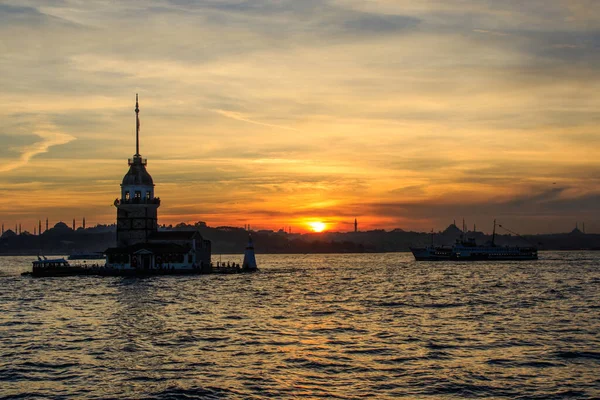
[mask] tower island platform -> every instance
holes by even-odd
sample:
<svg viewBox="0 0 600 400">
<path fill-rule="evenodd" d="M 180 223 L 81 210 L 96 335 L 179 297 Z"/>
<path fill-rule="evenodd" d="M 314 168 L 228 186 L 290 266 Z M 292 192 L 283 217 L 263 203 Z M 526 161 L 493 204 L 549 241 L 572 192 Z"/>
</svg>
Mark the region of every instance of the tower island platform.
<svg viewBox="0 0 600 400">
<path fill-rule="evenodd" d="M 211 241 L 203 238 L 199 231 L 178 230 L 158 231 L 158 209 L 161 203 L 160 198 L 155 196 L 153 179 L 146 169 L 147 160 L 141 157 L 139 149 L 140 137 L 139 101 L 136 93 L 136 152 L 128 162 L 129 169 L 122 180 L 120 197 L 113 200 L 117 211 L 116 247 L 105 249 L 106 261 L 105 265 L 70 265 L 65 259 L 55 259 L 51 260 L 39 257 L 33 264 L 31 276 L 61 276 L 84 275 L 119 276 L 192 274 L 253 272 L 258 270 L 251 236 L 245 251 L 242 264 L 224 266 L 220 265 L 214 266 L 211 260 Z"/>
</svg>

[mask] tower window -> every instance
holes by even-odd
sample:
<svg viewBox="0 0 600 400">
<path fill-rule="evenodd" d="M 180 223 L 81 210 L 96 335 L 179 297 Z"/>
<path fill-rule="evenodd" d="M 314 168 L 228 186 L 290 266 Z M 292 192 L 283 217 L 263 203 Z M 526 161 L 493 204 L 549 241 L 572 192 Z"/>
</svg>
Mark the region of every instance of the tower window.
<svg viewBox="0 0 600 400">
<path fill-rule="evenodd" d="M 135 191 L 135 199 L 141 199 L 141 191 Z"/>
<path fill-rule="evenodd" d="M 125 193 L 125 199 L 126 201 L 130 200 L 130 193 L 131 192 L 127 191 Z"/>
<path fill-rule="evenodd" d="M 151 193 L 150 192 L 146 192 L 146 199 L 149 200 L 150 200 L 151 196 Z"/>
</svg>

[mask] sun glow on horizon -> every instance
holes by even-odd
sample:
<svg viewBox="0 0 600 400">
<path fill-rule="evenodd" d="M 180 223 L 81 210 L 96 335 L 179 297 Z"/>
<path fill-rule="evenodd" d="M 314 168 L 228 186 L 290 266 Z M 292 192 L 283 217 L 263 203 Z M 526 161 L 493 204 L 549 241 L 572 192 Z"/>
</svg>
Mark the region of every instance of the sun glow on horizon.
<svg viewBox="0 0 600 400">
<path fill-rule="evenodd" d="M 327 228 L 326 224 L 320 221 L 317 221 L 313 222 L 309 222 L 308 224 L 314 232 L 318 232 L 316 233 L 322 232 Z"/>
</svg>

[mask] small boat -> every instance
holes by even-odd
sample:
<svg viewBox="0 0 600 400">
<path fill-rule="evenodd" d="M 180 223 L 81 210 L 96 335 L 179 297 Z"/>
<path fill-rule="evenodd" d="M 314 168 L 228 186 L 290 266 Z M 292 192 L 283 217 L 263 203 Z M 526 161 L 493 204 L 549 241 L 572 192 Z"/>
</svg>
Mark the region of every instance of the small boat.
<svg viewBox="0 0 600 400">
<path fill-rule="evenodd" d="M 32 262 L 34 268 L 61 268 L 70 266 L 67 260 L 63 258 L 57 259 L 48 259 L 44 256 L 38 256 L 38 260 Z"/>
<path fill-rule="evenodd" d="M 432 242 L 430 246 L 424 247 L 409 247 L 417 261 L 455 261 L 498 260 L 513 261 L 534 260 L 538 260 L 538 249 L 534 246 L 523 247 L 521 246 L 496 246 L 495 239 L 496 220 L 494 220 L 494 227 L 491 241 L 484 245 L 477 245 L 474 238 L 465 238 L 464 234 L 456 242 L 453 246 L 434 246 L 432 232 Z"/>
<path fill-rule="evenodd" d="M 32 262 L 33 265 L 31 273 L 24 273 L 21 275 L 30 275 L 35 277 L 46 276 L 61 276 L 84 275 L 90 275 L 91 269 L 85 266 L 71 266 L 68 261 L 63 258 L 51 259 L 38 256 L 37 260 Z"/>
</svg>

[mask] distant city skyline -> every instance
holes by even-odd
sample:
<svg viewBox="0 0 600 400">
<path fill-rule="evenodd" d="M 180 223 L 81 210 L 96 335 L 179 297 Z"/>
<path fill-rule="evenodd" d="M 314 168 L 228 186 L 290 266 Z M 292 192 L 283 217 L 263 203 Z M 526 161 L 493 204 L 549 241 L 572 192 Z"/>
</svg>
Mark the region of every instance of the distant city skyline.
<svg viewBox="0 0 600 400">
<path fill-rule="evenodd" d="M 87 217 L 87 226 L 114 223 L 120 182 L 127 171 L 127 160 L 135 153 L 135 93 L 140 93 L 141 151 L 162 201 L 159 224 L 205 221 L 211 226 L 232 225 L 306 232 L 315 229 L 353 231 L 355 217 L 361 229 L 442 230 L 459 217 L 489 233 L 494 217 L 521 234 L 567 232 L 584 221 L 588 233 L 600 233 L 600 123 L 600 35 L 600 1 L 531 0 L 526 2 L 468 1 L 349 0 L 217 1 L 96 2 L 11 0 L 0 3 L 0 140 L 0 220 L 8 227 L 31 231 L 47 217 L 70 225 L 73 218 Z"/>
<path fill-rule="evenodd" d="M 334 229 L 323 226 L 311 227 L 311 229 L 301 229 L 297 232 L 292 230 L 291 226 L 285 227 L 270 227 L 252 226 L 248 224 L 240 226 L 217 225 L 213 226 L 208 224 L 204 221 L 186 222 L 182 221 L 175 223 L 167 224 L 159 223 L 159 228 L 174 228 L 183 224 L 190 226 L 199 226 L 215 228 L 220 228 L 227 227 L 241 229 L 251 232 L 265 231 L 282 232 L 289 234 L 322 233 L 353 233 L 380 231 L 385 231 L 390 232 L 400 229 L 407 232 L 412 231 L 422 233 L 439 233 L 453 226 L 453 225 L 460 230 L 464 229 L 457 225 L 456 221 L 452 221 L 446 226 L 438 230 L 424 231 L 404 229 L 399 227 L 386 229 L 374 227 L 367 230 L 359 230 L 357 225 L 357 220 L 355 220 L 352 229 Z M 28 227 L 18 223 L 12 228 L 2 223 L 1 235 L 8 231 L 21 235 L 23 233 L 38 235 L 56 227 L 57 225 L 68 228 L 72 230 L 87 229 L 94 229 L 100 227 L 116 227 L 116 223 L 100 223 L 91 225 L 87 224 L 85 218 L 81 221 L 75 219 L 70 227 L 65 221 L 60 220 L 49 224 L 49 218 L 44 229 L 39 220 L 39 227 L 34 226 L 32 231 L 26 228 Z M 540 232 L 540 234 L 568 233 L 570 232 L 593 233 L 595 232 L 588 232 L 585 227 L 585 222 L 575 222 L 571 229 L 561 232 Z M 477 232 L 485 234 L 492 234 L 493 230 L 477 229 L 474 223 L 472 230 L 465 223 L 464 232 Z M 519 235 L 521 233 L 505 229 L 499 234 L 515 234 Z"/>
</svg>

